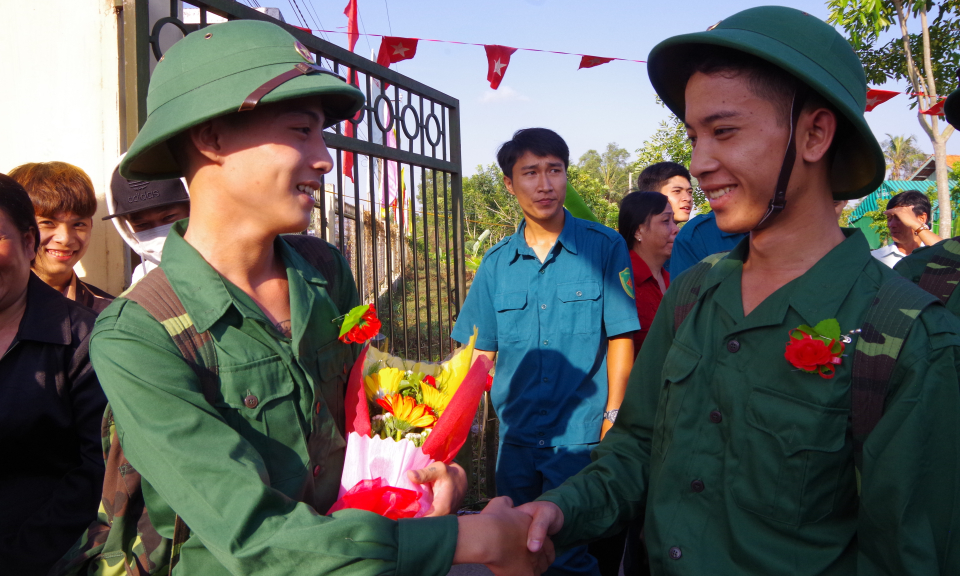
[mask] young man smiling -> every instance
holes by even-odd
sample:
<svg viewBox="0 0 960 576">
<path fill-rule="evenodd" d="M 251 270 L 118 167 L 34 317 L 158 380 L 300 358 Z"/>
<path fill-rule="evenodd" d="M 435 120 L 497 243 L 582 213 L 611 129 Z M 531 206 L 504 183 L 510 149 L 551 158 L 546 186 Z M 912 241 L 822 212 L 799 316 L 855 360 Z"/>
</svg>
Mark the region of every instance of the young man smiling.
<svg viewBox="0 0 960 576">
<path fill-rule="evenodd" d="M 438 463 L 410 474 L 415 482 L 432 484 L 435 502 L 429 518 L 396 521 L 352 508 L 323 516 L 337 498 L 344 456 L 344 389 L 355 350 L 338 340 L 338 318 L 357 304 L 357 291 L 346 260 L 320 240 L 281 237 L 307 228 L 321 176 L 332 169 L 322 130 L 354 115 L 365 102 L 360 91 L 315 64 L 308 50 L 277 25 L 255 21 L 236 21 L 207 27 L 188 35 L 168 50 L 150 80 L 147 121 L 119 167 L 123 177 L 139 180 L 185 177 L 191 191 L 191 218 L 174 224 L 165 244 L 163 262 L 134 288 L 130 296 L 153 285 L 159 295 L 171 290 L 182 308 L 161 321 L 144 307 L 150 300 L 120 298 L 100 316 L 92 337 L 91 357 L 110 402 L 124 454 L 140 475 L 148 518 L 165 539 L 189 527 L 172 574 L 241 574 L 446 575 L 452 562 L 485 562 L 497 573 L 538 574 L 550 560 L 546 554 L 527 554 L 522 546 L 529 519 L 498 499 L 480 515 L 461 518 L 449 515 L 466 489 L 463 470 Z M 200 352 L 190 361 L 171 337 L 193 341 Z M 327 264 L 325 273 L 304 257 L 310 253 Z M 170 557 L 151 557 L 158 574 Z M 102 558 L 106 569 L 117 558 Z"/>
<path fill-rule="evenodd" d="M 557 546 L 568 546 L 613 532 L 644 509 L 646 542 L 654 574 L 928 575 L 958 573 L 960 552 L 955 536 L 960 527 L 960 378 L 960 324 L 945 309 L 872 257 L 862 233 L 838 227 L 832 201 L 860 197 L 875 189 L 885 174 L 883 154 L 864 119 L 866 84 L 861 64 L 850 46 L 829 24 L 790 8 L 764 7 L 742 11 L 704 32 L 671 38 L 656 46 L 648 59 L 650 79 L 661 98 L 685 123 L 694 146 L 691 170 L 709 199 L 720 229 L 750 235 L 725 257 L 706 260 L 671 283 L 633 370 L 618 422 L 594 452 L 594 462 L 560 488 L 521 508 L 534 517 L 528 544 L 535 550 L 545 533 L 555 534 Z"/>
<path fill-rule="evenodd" d="M 519 130 L 500 149 L 497 156 L 508 192 L 515 196 L 524 216 L 515 233 L 492 247 L 485 254 L 452 333 L 454 339 L 465 343 L 477 328 L 476 352 L 498 360 L 491 394 L 500 422 L 500 443 L 496 474 L 497 491 L 518 503 L 529 502 L 583 468 L 590 460 L 590 451 L 613 424 L 622 399 L 633 358 L 632 332 L 638 330 L 629 257 L 623 240 L 615 231 L 598 224 L 575 218 L 564 208 L 569 150 L 560 135 L 541 127 Z M 581 546 L 560 557 L 548 574 L 598 574 L 596 561 Z"/>
</svg>

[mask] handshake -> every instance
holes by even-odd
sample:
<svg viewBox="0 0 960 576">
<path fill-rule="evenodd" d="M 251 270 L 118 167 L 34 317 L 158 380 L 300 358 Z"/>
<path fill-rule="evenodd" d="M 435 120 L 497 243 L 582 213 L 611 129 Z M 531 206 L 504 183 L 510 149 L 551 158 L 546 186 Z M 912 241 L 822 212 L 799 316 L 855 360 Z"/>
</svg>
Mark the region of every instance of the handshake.
<svg viewBox="0 0 960 576">
<path fill-rule="evenodd" d="M 499 497 L 492 500 L 480 514 L 458 518 L 459 534 L 453 564 L 474 563 L 484 563 L 496 576 L 525 576 L 542 574 L 553 562 L 555 557 L 554 545 L 548 536 L 559 531 L 563 525 L 563 513 L 553 502 L 540 501 L 528 503 L 515 508 L 510 497 Z"/>
</svg>

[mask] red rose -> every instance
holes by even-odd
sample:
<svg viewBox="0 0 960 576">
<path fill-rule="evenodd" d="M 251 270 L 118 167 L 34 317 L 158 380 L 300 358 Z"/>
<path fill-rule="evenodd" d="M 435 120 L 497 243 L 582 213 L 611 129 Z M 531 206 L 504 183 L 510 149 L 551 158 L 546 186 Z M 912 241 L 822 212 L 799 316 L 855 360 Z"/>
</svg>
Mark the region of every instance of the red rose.
<svg viewBox="0 0 960 576">
<path fill-rule="evenodd" d="M 791 338 L 787 345 L 785 355 L 788 361 L 795 367 L 809 372 L 816 371 L 817 367 L 823 365 L 830 363 L 832 355 L 829 348 L 826 343 L 819 339 L 814 339 L 805 334 L 800 340 Z"/>
<path fill-rule="evenodd" d="M 371 304 L 368 309 L 362 315 L 358 324 L 341 336 L 340 340 L 346 343 L 363 343 L 379 333 L 381 327 L 381 323 L 377 317 L 375 309 Z"/>
<path fill-rule="evenodd" d="M 828 343 L 819 338 L 814 338 L 804 333 L 800 339 L 791 337 L 786 346 L 785 357 L 794 367 L 809 373 L 817 372 L 825 378 L 831 378 L 834 370 L 833 365 L 839 363 L 839 354 L 835 354 L 831 351 L 834 341 Z M 840 344 L 840 353 L 844 346 Z"/>
<path fill-rule="evenodd" d="M 425 375 L 422 381 L 422 382 L 436 388 L 436 381 L 434 377 L 429 375 Z"/>
</svg>

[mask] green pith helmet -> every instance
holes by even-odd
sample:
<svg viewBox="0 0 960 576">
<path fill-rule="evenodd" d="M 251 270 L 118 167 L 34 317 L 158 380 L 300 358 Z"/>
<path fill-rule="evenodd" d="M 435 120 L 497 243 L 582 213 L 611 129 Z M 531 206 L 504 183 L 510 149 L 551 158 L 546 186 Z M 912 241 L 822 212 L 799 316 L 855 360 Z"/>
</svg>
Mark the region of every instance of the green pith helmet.
<svg viewBox="0 0 960 576">
<path fill-rule="evenodd" d="M 152 180 L 178 178 L 183 175 L 167 146 L 169 139 L 189 128 L 215 117 L 251 109 L 257 105 L 310 96 L 319 97 L 326 116 L 325 128 L 351 117 L 364 105 L 364 95 L 356 88 L 349 85 L 341 78 L 315 64 L 313 55 L 289 33 L 273 23 L 251 20 L 238 20 L 205 27 L 192 33 L 173 45 L 156 66 L 150 81 L 147 99 L 148 118 L 119 166 L 121 174 L 131 180 Z"/>
<path fill-rule="evenodd" d="M 656 45 L 648 57 L 648 73 L 652 84 L 659 96 L 673 113 L 683 119 L 685 111 L 685 91 L 687 79 L 678 63 L 689 60 L 692 55 L 710 50 L 710 46 L 720 46 L 744 52 L 765 60 L 790 73 L 832 104 L 847 123 L 839 122 L 834 147 L 836 152 L 830 177 L 834 200 L 845 200 L 863 197 L 877 189 L 883 181 L 886 168 L 883 152 L 864 117 L 867 87 L 862 64 L 849 43 L 832 27 L 815 17 L 792 8 L 767 6 L 748 9 L 726 18 L 706 31 L 672 37 Z"/>
<path fill-rule="evenodd" d="M 944 104 L 944 112 L 948 123 L 956 128 L 960 128 L 960 89 L 958 89 L 949 96 Z"/>
</svg>

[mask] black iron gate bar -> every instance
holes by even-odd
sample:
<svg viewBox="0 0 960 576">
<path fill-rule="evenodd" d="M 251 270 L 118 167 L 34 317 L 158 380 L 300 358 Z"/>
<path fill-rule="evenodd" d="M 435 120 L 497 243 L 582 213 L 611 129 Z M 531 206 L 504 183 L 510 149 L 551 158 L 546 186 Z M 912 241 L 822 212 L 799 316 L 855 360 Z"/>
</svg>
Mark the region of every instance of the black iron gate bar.
<svg viewBox="0 0 960 576">
<path fill-rule="evenodd" d="M 465 296 L 465 278 L 459 100 L 292 26 L 280 22 L 256 10 L 230 0 L 170 1 L 170 16 L 157 21 L 147 36 L 155 59 L 161 58 L 160 31 L 171 24 L 185 34 L 208 25 L 208 12 L 227 19 L 252 19 L 269 21 L 281 25 L 330 68 L 344 77 L 343 67 L 352 71 L 350 77 L 368 99 L 358 118 L 352 120 L 354 137 L 346 136 L 343 122 L 324 136 L 336 159 L 336 172 L 322 179 L 322 190 L 317 202 L 320 209 L 320 234 L 326 237 L 329 229 L 326 184 L 331 178 L 335 181 L 336 243 L 351 260 L 361 298 L 370 293 L 375 301 L 385 295 L 378 310 L 395 353 L 408 358 L 438 360 L 453 348 L 448 335 Z M 399 188 L 403 167 L 410 185 L 404 198 L 408 211 L 398 206 L 398 214 L 408 213 L 409 239 L 395 218 L 391 218 L 387 186 L 378 194 L 374 162 L 396 162 Z M 145 120 L 145 89 L 150 74 L 146 46 L 135 46 L 136 92 L 138 128 Z M 352 176 L 354 217 L 352 255 L 348 246 L 343 161 L 347 153 L 354 153 Z M 137 30 L 146 29 L 147 0 L 123 0 L 124 7 L 131 6 Z M 199 23 L 185 24 L 180 15 L 181 6 L 199 7 Z M 369 200 L 369 259 L 366 254 L 365 216 L 361 206 Z M 360 156 L 367 157 L 365 194 L 361 194 Z M 387 132 L 396 131 L 396 148 L 385 145 Z M 400 278 L 395 279 L 394 258 L 399 255 Z M 385 235 L 381 246 L 376 224 L 382 223 Z M 380 294 L 381 280 L 386 278 L 386 294 Z M 384 271 L 379 264 L 381 252 L 384 256 Z M 370 262 L 370 276 L 365 273 L 366 262 Z M 418 217 L 418 190 L 422 216 Z M 412 280 L 412 296 L 406 285 Z M 421 310 L 427 317 L 421 322 Z M 131 101 L 129 89 L 125 100 Z"/>
</svg>

